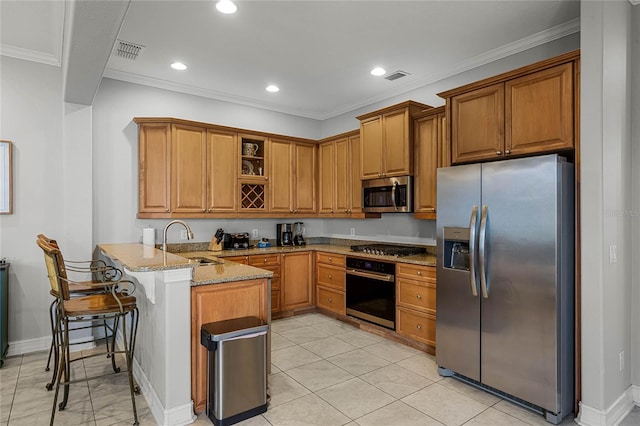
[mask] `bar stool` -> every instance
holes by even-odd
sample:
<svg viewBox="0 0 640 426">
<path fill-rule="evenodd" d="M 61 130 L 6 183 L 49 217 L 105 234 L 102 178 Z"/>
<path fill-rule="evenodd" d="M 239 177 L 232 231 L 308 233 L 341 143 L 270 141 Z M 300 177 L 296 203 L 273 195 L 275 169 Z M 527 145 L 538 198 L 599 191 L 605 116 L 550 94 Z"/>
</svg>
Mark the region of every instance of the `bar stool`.
<svg viewBox="0 0 640 426">
<path fill-rule="evenodd" d="M 132 369 L 132 362 L 138 323 L 138 311 L 135 297 L 131 295 L 135 292 L 135 284 L 131 281 L 120 279 L 104 283 L 109 287 L 109 292 L 70 298 L 69 284 L 74 282 L 67 278 L 65 265 L 60 250 L 54 246 L 41 239 L 37 239 L 36 243 L 43 250 L 46 268 L 52 292 L 58 295 L 56 310 L 54 332 L 57 338 L 60 361 L 57 370 L 55 393 L 51 416 L 50 425 L 54 424 L 56 405 L 61 411 L 67 406 L 70 385 L 80 381 L 87 381 L 112 374 L 116 374 L 121 371 L 77 380 L 71 380 L 71 362 L 105 354 L 99 353 L 84 356 L 71 360 L 69 350 L 69 324 L 80 321 L 84 322 L 90 318 L 94 320 L 111 321 L 113 329 L 111 347 L 107 347 L 107 352 L 112 358 L 119 354 L 125 355 L 129 385 L 135 425 L 139 424 L 137 414 L 135 396 L 139 391 L 134 384 Z M 120 331 L 123 341 L 123 346 L 121 350 L 116 350 L 116 333 Z M 63 400 L 58 404 L 59 389 L 63 386 Z M 130 326 L 127 327 L 127 316 L 130 316 Z M 123 325 L 119 329 L 120 321 Z"/>
<path fill-rule="evenodd" d="M 87 281 L 69 283 L 69 290 L 70 296 L 86 295 L 103 293 L 107 290 L 104 283 L 122 278 L 122 272 L 117 268 L 107 265 L 105 261 L 95 259 L 83 261 L 64 260 L 66 271 L 87 274 L 91 274 L 95 279 Z M 56 374 L 59 360 L 58 356 L 59 352 L 55 349 L 58 343 L 56 338 L 55 327 L 55 310 L 58 300 L 58 296 L 52 289 L 50 293 L 54 298 L 49 309 L 52 338 L 47 363 L 45 370 L 49 372 L 52 354 L 54 358 L 54 367 L 51 380 L 46 386 L 47 390 L 52 390 L 55 383 Z M 37 239 L 45 242 L 55 248 L 59 249 L 57 241 L 48 237 L 43 234 L 38 234 Z M 70 331 L 101 326 L 104 328 L 105 336 L 108 336 L 110 328 L 105 320 L 102 324 L 77 327 Z M 82 344 L 94 342 L 93 340 L 75 342 L 71 344 Z M 118 368 L 115 363 L 115 359 L 112 358 L 113 368 L 116 373 Z"/>
</svg>

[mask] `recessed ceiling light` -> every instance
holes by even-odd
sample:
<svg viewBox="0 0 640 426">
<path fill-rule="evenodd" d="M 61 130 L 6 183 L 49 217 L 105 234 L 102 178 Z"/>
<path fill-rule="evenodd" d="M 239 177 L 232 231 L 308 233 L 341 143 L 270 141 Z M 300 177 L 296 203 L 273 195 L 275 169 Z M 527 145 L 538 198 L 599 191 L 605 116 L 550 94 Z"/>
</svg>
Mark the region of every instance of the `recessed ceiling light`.
<svg viewBox="0 0 640 426">
<path fill-rule="evenodd" d="M 376 67 L 370 71 L 370 74 L 376 76 L 381 76 L 386 74 L 386 70 L 380 67 Z"/>
<path fill-rule="evenodd" d="M 278 92 L 280 90 L 278 86 L 274 85 L 270 85 L 266 87 L 266 90 L 273 93 Z"/>
<path fill-rule="evenodd" d="M 220 12 L 224 14 L 232 14 L 236 12 L 237 10 L 237 6 L 230 0 L 219 0 L 216 4 L 216 9 Z"/>
<path fill-rule="evenodd" d="M 175 62 L 171 64 L 171 68 L 182 71 L 187 69 L 187 66 L 183 63 L 179 62 Z"/>
</svg>

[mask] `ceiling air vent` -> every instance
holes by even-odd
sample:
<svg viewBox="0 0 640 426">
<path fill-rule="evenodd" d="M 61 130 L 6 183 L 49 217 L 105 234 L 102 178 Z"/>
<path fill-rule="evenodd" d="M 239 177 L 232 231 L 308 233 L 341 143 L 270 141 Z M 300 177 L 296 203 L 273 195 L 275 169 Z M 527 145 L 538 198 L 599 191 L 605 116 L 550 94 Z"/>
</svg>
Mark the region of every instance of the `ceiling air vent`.
<svg viewBox="0 0 640 426">
<path fill-rule="evenodd" d="M 409 75 L 410 75 L 410 73 L 403 71 L 399 70 L 392 73 L 385 77 L 384 78 L 390 81 L 393 81 L 406 76 Z"/>
<path fill-rule="evenodd" d="M 116 51 L 117 55 L 124 58 L 128 59 L 135 60 L 140 52 L 145 46 L 138 44 L 126 41 L 118 40 L 118 43 Z"/>
</svg>

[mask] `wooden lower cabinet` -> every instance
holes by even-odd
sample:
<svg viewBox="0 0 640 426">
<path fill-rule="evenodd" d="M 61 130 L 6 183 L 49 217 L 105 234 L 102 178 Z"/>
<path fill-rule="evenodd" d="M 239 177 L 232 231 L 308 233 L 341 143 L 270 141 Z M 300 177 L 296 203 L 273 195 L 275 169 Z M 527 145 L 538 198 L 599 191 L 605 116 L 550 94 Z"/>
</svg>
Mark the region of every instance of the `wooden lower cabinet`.
<svg viewBox="0 0 640 426">
<path fill-rule="evenodd" d="M 314 301 L 313 294 L 313 269 L 313 265 L 312 252 L 294 252 L 282 254 L 281 263 L 281 308 L 283 311 L 313 306 Z"/>
<path fill-rule="evenodd" d="M 345 264 L 345 256 L 321 252 L 316 252 L 316 290 L 317 294 L 316 301 L 317 306 L 342 315 L 346 315 L 346 308 L 345 285 L 346 281 Z"/>
<path fill-rule="evenodd" d="M 267 278 L 234 282 L 229 283 L 195 286 L 191 288 L 191 390 L 195 411 L 202 411 L 206 405 L 206 389 L 207 351 L 200 343 L 200 331 L 203 324 L 229 319 L 251 316 L 257 317 L 266 322 L 269 320 L 268 303 L 268 283 Z"/>
<path fill-rule="evenodd" d="M 418 265 L 398 263 L 396 273 L 396 333 L 432 346 L 436 347 L 436 268 Z"/>
</svg>

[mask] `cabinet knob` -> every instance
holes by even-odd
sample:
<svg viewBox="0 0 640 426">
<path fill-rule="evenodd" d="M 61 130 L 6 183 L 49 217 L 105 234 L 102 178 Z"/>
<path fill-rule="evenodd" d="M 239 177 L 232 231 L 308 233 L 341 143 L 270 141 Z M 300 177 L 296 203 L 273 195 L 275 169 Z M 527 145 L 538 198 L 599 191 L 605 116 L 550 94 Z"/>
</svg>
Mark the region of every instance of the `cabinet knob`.
<svg viewBox="0 0 640 426">
<path fill-rule="evenodd" d="M 168 208 L 164 210 L 166 211 L 164 212 L 168 212 L 171 210 Z"/>
<path fill-rule="evenodd" d="M 422 298 L 421 294 L 417 294 L 417 296 L 416 296 L 418 300 L 421 300 Z"/>
<path fill-rule="evenodd" d="M 511 153 L 509 149 L 506 149 L 505 152 L 506 155 L 509 155 Z"/>
<path fill-rule="evenodd" d="M 296 213 L 299 211 L 296 209 L 295 208 L 293 212 Z"/>
<path fill-rule="evenodd" d="M 265 176 L 265 180 L 269 180 L 269 179 L 268 175 L 266 178 Z"/>
<path fill-rule="evenodd" d="M 334 258 L 330 257 L 327 259 L 331 262 L 333 259 Z"/>
<path fill-rule="evenodd" d="M 417 271 L 417 275 L 420 276 L 422 275 L 422 272 L 421 271 Z"/>
<path fill-rule="evenodd" d="M 344 212 L 347 213 L 348 213 L 348 209 L 345 209 Z"/>
<path fill-rule="evenodd" d="M 419 330 L 421 330 L 422 327 L 421 324 L 417 324 L 416 328 Z"/>
<path fill-rule="evenodd" d="M 294 213 L 294 210 L 292 209 L 291 208 L 290 213 Z"/>
<path fill-rule="evenodd" d="M 498 150 L 497 152 L 496 150 L 496 154 L 498 155 L 502 155 L 502 152 Z"/>
<path fill-rule="evenodd" d="M 204 209 L 203 207 L 202 212 L 207 212 L 207 209 Z"/>
<path fill-rule="evenodd" d="M 263 261 L 265 263 L 267 263 L 268 259 L 266 258 L 264 258 Z"/>
<path fill-rule="evenodd" d="M 330 273 L 328 276 L 329 279 L 332 279 L 332 275 Z"/>
<path fill-rule="evenodd" d="M 332 303 L 330 302 L 332 302 L 332 298 L 330 297 L 328 297 L 328 302 Z"/>
</svg>

